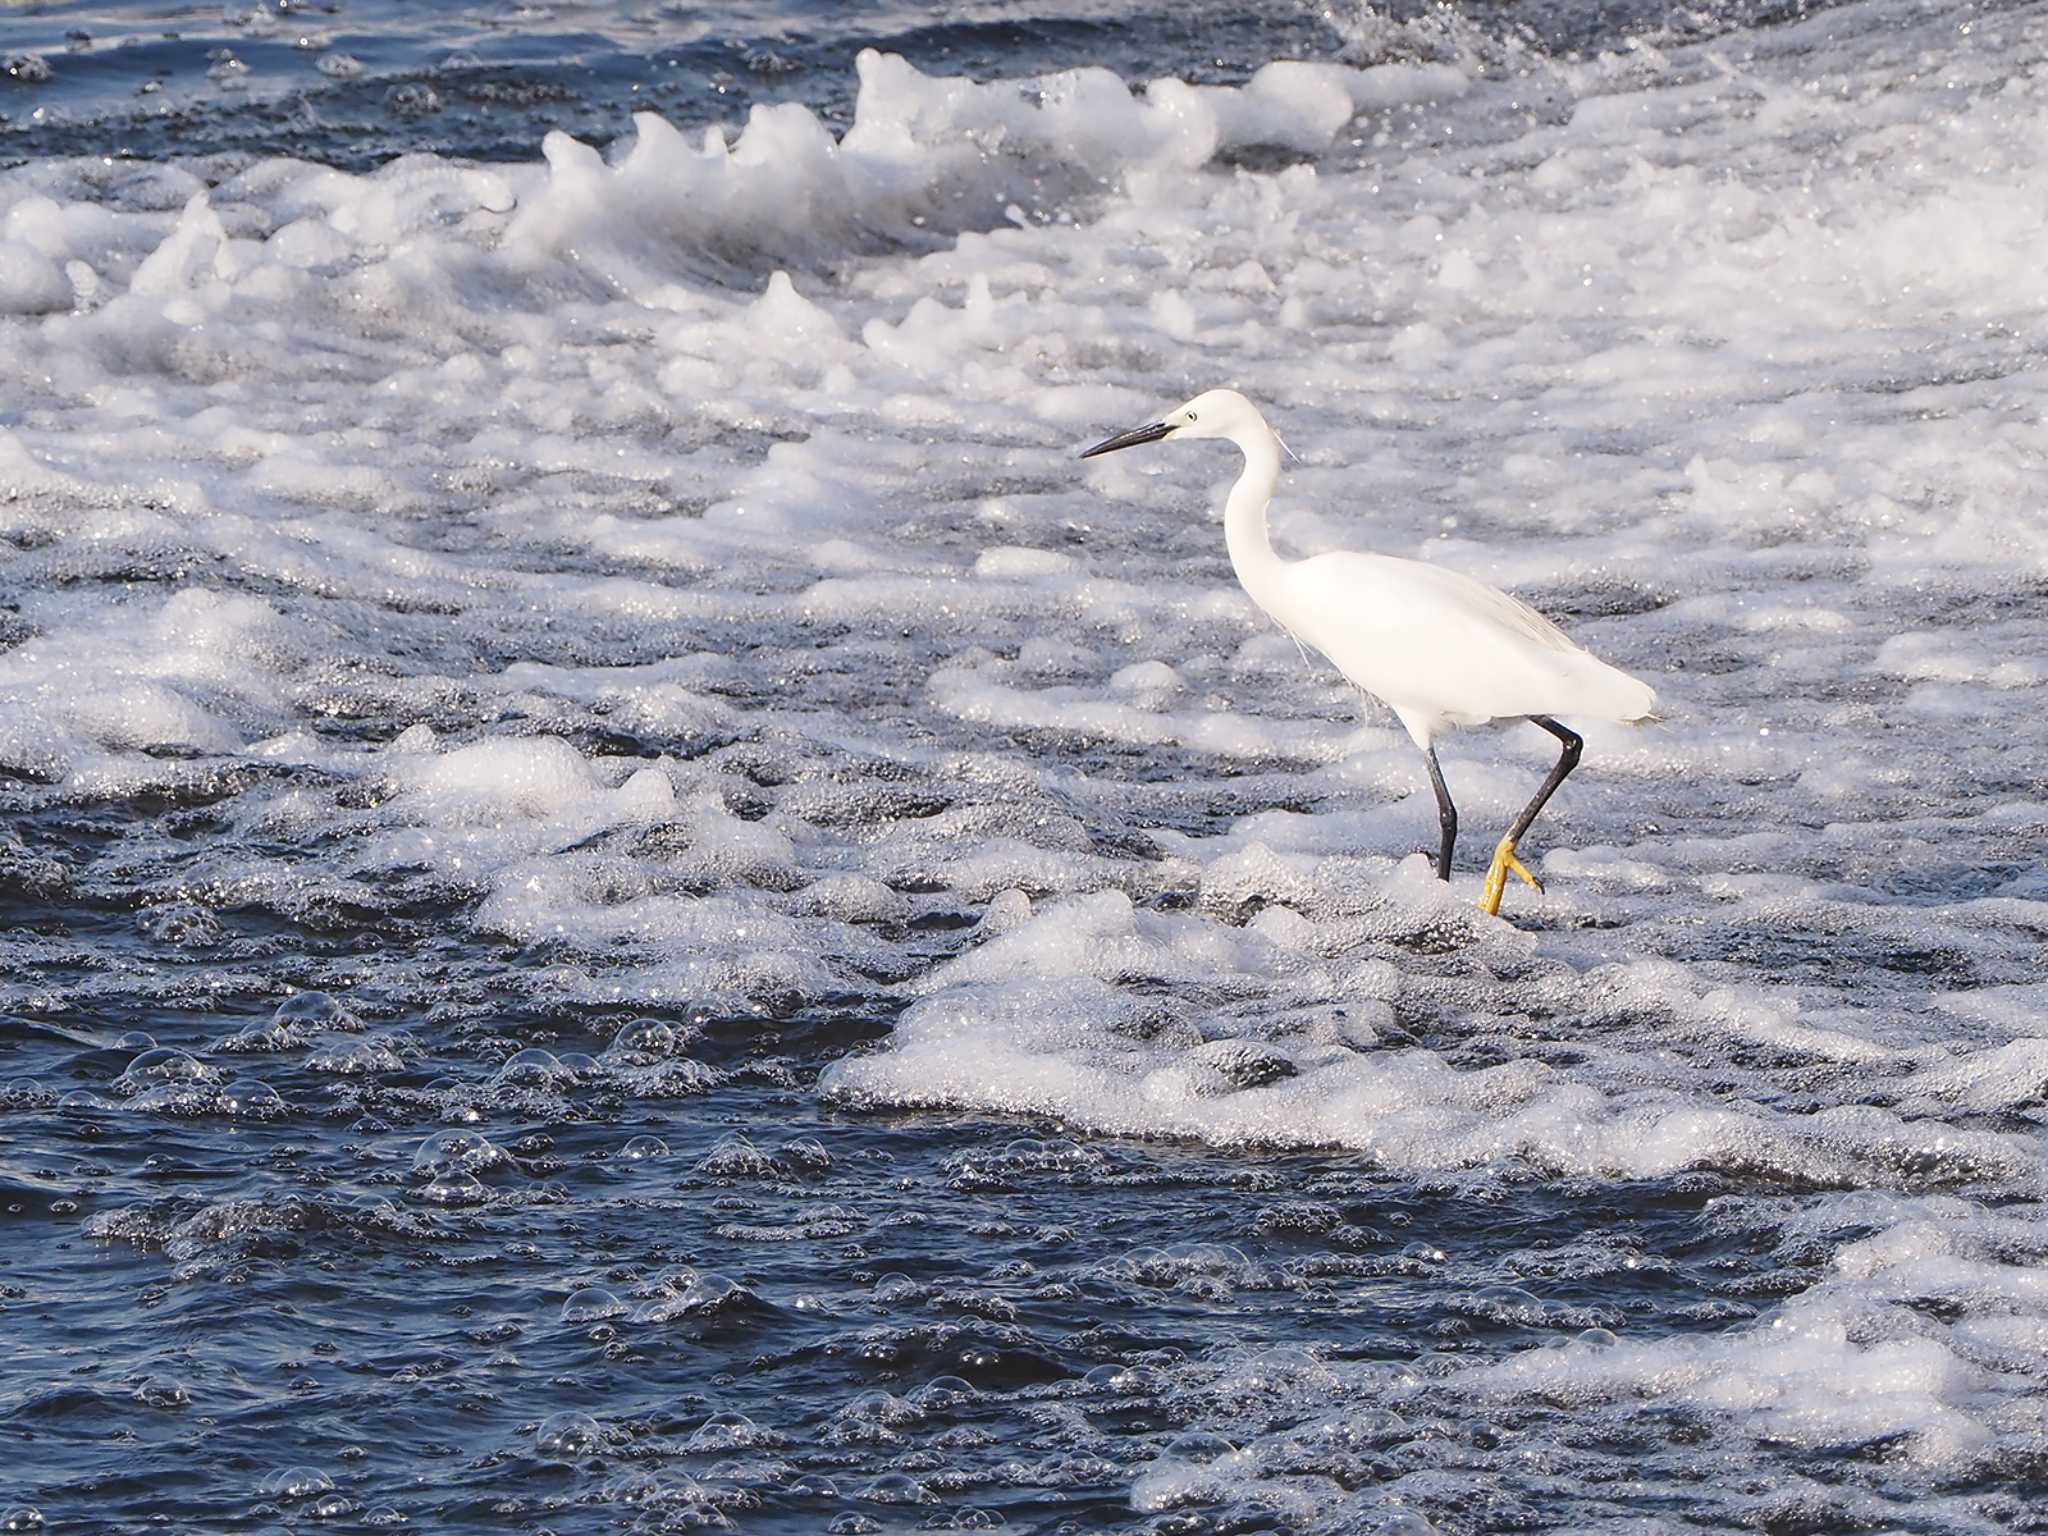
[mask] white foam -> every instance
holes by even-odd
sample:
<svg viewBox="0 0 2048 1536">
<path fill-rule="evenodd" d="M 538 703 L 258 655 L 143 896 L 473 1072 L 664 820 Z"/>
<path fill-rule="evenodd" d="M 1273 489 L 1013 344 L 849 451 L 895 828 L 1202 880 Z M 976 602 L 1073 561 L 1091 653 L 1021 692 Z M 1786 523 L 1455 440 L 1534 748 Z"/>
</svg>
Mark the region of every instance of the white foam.
<svg viewBox="0 0 2048 1536">
<path fill-rule="evenodd" d="M 1163 79 L 1138 96 L 1110 71 L 1090 67 L 1043 77 L 1028 96 L 1011 83 L 925 76 L 899 57 L 865 49 L 855 61 L 861 83 L 852 124 L 839 140 L 797 104 L 756 105 L 736 139 L 709 128 L 694 142 L 654 113 L 636 115 L 634 140 L 611 163 L 590 147 L 557 132 L 543 146 L 548 165 L 546 185 L 528 192 L 506 230 L 506 250 L 520 263 L 565 259 L 617 289 L 665 306 L 690 302 L 669 285 L 693 268 L 770 260 L 818 263 L 890 235 L 903 239 L 921 230 L 987 227 L 1018 201 L 1039 205 L 1135 167 L 1198 167 L 1224 148 L 1252 144 L 1320 151 L 1361 108 L 1458 94 L 1466 78 L 1451 68 L 1386 66 L 1371 71 L 1287 62 L 1266 65 L 1242 88 L 1198 88 Z M 777 327 L 828 334 L 834 328 L 803 316 L 777 297 Z"/>
</svg>

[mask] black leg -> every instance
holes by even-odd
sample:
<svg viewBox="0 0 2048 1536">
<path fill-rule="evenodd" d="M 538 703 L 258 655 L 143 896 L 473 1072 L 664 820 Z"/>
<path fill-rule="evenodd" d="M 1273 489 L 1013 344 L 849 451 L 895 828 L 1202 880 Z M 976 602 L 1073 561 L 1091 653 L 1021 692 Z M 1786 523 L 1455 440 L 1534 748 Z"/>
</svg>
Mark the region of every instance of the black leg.
<svg viewBox="0 0 2048 1536">
<path fill-rule="evenodd" d="M 1507 835 L 1509 844 L 1518 843 L 1555 791 L 1579 763 L 1583 744 L 1581 737 L 1551 718 L 1531 715 L 1530 720 L 1559 739 L 1562 745 L 1561 755 L 1557 765 L 1545 780 L 1532 800 L 1515 822 Z"/>
<path fill-rule="evenodd" d="M 1426 757 L 1433 789 L 1438 804 L 1441 833 L 1440 851 L 1437 866 L 1438 879 L 1449 882 L 1457 830 L 1457 813 L 1442 775 L 1434 747 L 1426 748 Z"/>
</svg>

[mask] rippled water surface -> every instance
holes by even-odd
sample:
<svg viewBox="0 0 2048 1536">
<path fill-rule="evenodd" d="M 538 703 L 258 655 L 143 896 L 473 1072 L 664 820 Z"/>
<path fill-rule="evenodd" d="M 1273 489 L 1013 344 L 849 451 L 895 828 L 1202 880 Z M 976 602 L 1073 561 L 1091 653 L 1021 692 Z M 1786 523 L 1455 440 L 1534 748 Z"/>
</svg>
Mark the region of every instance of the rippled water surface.
<svg viewBox="0 0 2048 1536">
<path fill-rule="evenodd" d="M 1495 9 L 968 7 L 398 7 L 26 7 L 0 31 L 0 816 L 0 1528 L 1488 1533 L 2048 1529 L 2045 759 L 2048 14 L 2040 5 Z M 1230 451 L 1185 444 L 1076 464 L 1077 447 L 1223 382 L 1258 397 L 1293 446 L 1273 530 L 1293 553 L 1365 544 L 1514 587 L 1663 696 L 1657 725 L 1585 723 L 1587 759 L 1523 848 L 1549 887 L 1476 911 L 1481 856 L 1548 766 L 1549 738 L 1520 726 L 1444 746 L 1467 837 L 1452 886 L 1428 878 L 1435 806 L 1412 746 L 1243 600 L 1216 524 Z"/>
</svg>

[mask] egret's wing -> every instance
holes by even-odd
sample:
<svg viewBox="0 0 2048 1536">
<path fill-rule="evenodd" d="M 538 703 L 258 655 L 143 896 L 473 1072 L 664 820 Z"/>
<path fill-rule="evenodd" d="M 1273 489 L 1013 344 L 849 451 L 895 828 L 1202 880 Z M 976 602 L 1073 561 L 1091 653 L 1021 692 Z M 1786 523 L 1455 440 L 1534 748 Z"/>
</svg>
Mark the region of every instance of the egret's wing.
<svg viewBox="0 0 2048 1536">
<path fill-rule="evenodd" d="M 1505 638 L 1510 649 L 1527 646 L 1518 663 L 1507 663 L 1498 682 L 1509 685 L 1511 673 L 1528 669 L 1528 677 L 1512 682 L 1509 692 L 1483 695 L 1493 699 L 1490 711 L 1497 715 L 1543 712 L 1567 713 L 1582 712 L 1623 721 L 1653 719 L 1657 698 L 1652 688 L 1584 650 L 1549 619 L 1515 597 L 1462 576 L 1456 577 L 1475 615 L 1491 634 Z"/>
<path fill-rule="evenodd" d="M 1440 567 L 1420 565 L 1420 569 L 1437 578 L 1442 588 L 1476 618 L 1498 626 L 1517 637 L 1551 650 L 1574 651 L 1580 649 L 1557 625 L 1532 607 L 1510 594 L 1488 586 L 1463 574 Z"/>
<path fill-rule="evenodd" d="M 1351 591 L 1390 616 L 1398 614 L 1418 635 L 1460 633 L 1475 639 L 1492 631 L 1511 645 L 1528 644 L 1550 651 L 1571 652 L 1580 649 L 1558 626 L 1523 601 L 1450 568 L 1398 557 L 1342 552 L 1315 557 L 1304 563 L 1305 573 L 1323 592 Z"/>
<path fill-rule="evenodd" d="M 1525 603 L 1458 572 L 1422 562 L 1362 553 L 1332 552 L 1289 567 L 1282 623 L 1334 662 L 1355 684 L 1389 704 L 1417 715 L 1460 723 L 1541 713 L 1587 713 L 1619 719 L 1639 718 L 1655 706 L 1651 689 L 1585 652 L 1560 629 Z"/>
</svg>

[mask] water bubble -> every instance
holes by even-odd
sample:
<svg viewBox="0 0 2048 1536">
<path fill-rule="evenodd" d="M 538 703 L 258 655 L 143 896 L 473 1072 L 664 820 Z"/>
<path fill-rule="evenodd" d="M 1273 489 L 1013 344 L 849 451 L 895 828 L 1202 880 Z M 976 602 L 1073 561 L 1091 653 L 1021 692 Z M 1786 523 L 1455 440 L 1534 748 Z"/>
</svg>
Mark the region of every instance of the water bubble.
<svg viewBox="0 0 2048 1536">
<path fill-rule="evenodd" d="M 167 1047 L 155 1047 L 139 1053 L 115 1082 L 114 1086 L 129 1094 L 160 1084 L 201 1083 L 218 1076 L 186 1051 Z"/>
<path fill-rule="evenodd" d="M 631 1472 L 604 1483 L 599 1491 L 604 1502 L 632 1507 L 637 1506 L 655 1508 L 679 1501 L 687 1496 L 685 1488 L 672 1479 L 645 1472 Z"/>
<path fill-rule="evenodd" d="M 161 944 L 197 947 L 211 946 L 222 941 L 226 935 L 218 918 L 204 906 L 188 902 L 170 902 L 147 908 L 137 915 L 137 926 L 146 937 Z"/>
<path fill-rule="evenodd" d="M 310 1512 L 315 1519 L 331 1519 L 340 1518 L 354 1512 L 356 1505 L 351 1499 L 341 1493 L 331 1493 L 318 1500 L 312 1507 Z"/>
<path fill-rule="evenodd" d="M 1263 1272 L 1241 1249 L 1222 1243 L 1192 1241 L 1174 1243 L 1162 1248 L 1141 1246 L 1100 1267 L 1106 1275 L 1147 1287 L 1169 1288 L 1211 1300 L 1222 1300 L 1239 1288 L 1261 1285 Z"/>
<path fill-rule="evenodd" d="M 297 1025 L 272 1019 L 259 1024 L 252 1024 L 216 1043 L 213 1049 L 216 1053 L 243 1054 L 278 1053 L 300 1049 L 306 1044 L 306 1032 Z"/>
<path fill-rule="evenodd" d="M 427 115 L 441 110 L 442 101 L 438 93 L 421 81 L 406 81 L 393 86 L 385 93 L 384 102 L 387 109 L 397 116 L 408 117 Z"/>
<path fill-rule="evenodd" d="M 567 1052 L 561 1054 L 558 1059 L 562 1067 L 580 1079 L 590 1077 L 599 1071 L 599 1063 L 596 1058 L 582 1052 Z"/>
<path fill-rule="evenodd" d="M 913 1402 L 926 1409 L 950 1407 L 974 1398 L 978 1393 L 964 1378 L 952 1375 L 942 1375 L 931 1380 L 911 1395 Z"/>
<path fill-rule="evenodd" d="M 846 1512 L 836 1517 L 826 1528 L 828 1536 L 873 1536 L 884 1528 L 871 1517 L 855 1512 Z"/>
<path fill-rule="evenodd" d="M 923 1417 L 921 1408 L 880 1388 L 872 1388 L 860 1393 L 840 1410 L 840 1418 L 891 1426 L 912 1423 Z"/>
<path fill-rule="evenodd" d="M 66 1092 L 58 1101 L 58 1109 L 68 1111 L 98 1111 L 115 1109 L 115 1104 L 103 1096 L 89 1090 L 78 1089 Z"/>
<path fill-rule="evenodd" d="M 230 1081 L 220 1094 L 219 1105 L 229 1115 L 260 1119 L 274 1118 L 284 1113 L 285 1105 L 280 1095 L 266 1083 L 250 1077 L 239 1077 Z"/>
<path fill-rule="evenodd" d="M 22 1505 L 10 1507 L 0 1514 L 0 1532 L 27 1532 L 43 1529 L 45 1522 L 41 1512 L 35 1506 Z"/>
<path fill-rule="evenodd" d="M 136 1030 L 123 1033 L 115 1042 L 114 1049 L 138 1053 L 150 1050 L 157 1045 L 156 1039 L 147 1032 Z"/>
<path fill-rule="evenodd" d="M 1178 1436 L 1166 1445 L 1164 1455 L 1180 1461 L 1198 1464 L 1205 1464 L 1237 1453 L 1237 1447 L 1222 1436 L 1202 1431 L 1189 1431 Z"/>
<path fill-rule="evenodd" d="M 873 1288 L 873 1296 L 876 1301 L 887 1304 L 915 1300 L 922 1295 L 924 1288 L 905 1274 L 898 1272 L 891 1272 L 879 1277 Z"/>
<path fill-rule="evenodd" d="M 310 1070 L 344 1076 L 373 1075 L 404 1071 L 404 1062 L 398 1053 L 383 1040 L 357 1039 L 346 1036 L 323 1037 L 314 1053 L 307 1058 L 305 1064 Z"/>
<path fill-rule="evenodd" d="M 399 1206 L 390 1197 L 373 1191 L 367 1191 L 351 1198 L 347 1207 L 350 1213 L 361 1220 L 382 1223 L 394 1223 L 400 1220 Z"/>
<path fill-rule="evenodd" d="M 1360 1406 L 1347 1411 L 1344 1421 L 1344 1430 L 1355 1444 L 1393 1445 L 1412 1438 L 1413 1431 L 1402 1416 L 1386 1408 Z"/>
<path fill-rule="evenodd" d="M 1083 1380 L 1089 1384 L 1128 1397 L 1149 1397 L 1164 1391 L 1168 1383 L 1167 1373 L 1157 1367 L 1146 1365 L 1106 1365 L 1091 1370 Z"/>
<path fill-rule="evenodd" d="M 1534 1294 L 1523 1288 L 1505 1285 L 1495 1285 L 1481 1288 L 1474 1293 L 1475 1299 L 1510 1306 L 1520 1306 L 1540 1303 Z"/>
<path fill-rule="evenodd" d="M 1434 1265 L 1446 1262 L 1447 1256 L 1443 1250 L 1429 1243 L 1419 1240 L 1408 1242 L 1401 1250 L 1401 1256 L 1416 1262 Z"/>
<path fill-rule="evenodd" d="M 782 1143 L 777 1150 L 777 1160 L 794 1170 L 813 1174 L 826 1172 L 832 1165 L 832 1158 L 821 1142 L 814 1138 L 805 1137 L 793 1139 Z"/>
<path fill-rule="evenodd" d="M 443 1170 L 418 1191 L 421 1198 L 441 1205 L 462 1205 L 483 1203 L 489 1199 L 489 1191 L 473 1174 L 459 1170 Z"/>
<path fill-rule="evenodd" d="M 907 1474 L 899 1472 L 886 1472 L 877 1477 L 862 1490 L 861 1497 L 872 1502 L 900 1505 L 936 1502 L 934 1495 L 922 1484 Z"/>
<path fill-rule="evenodd" d="M 745 1415 L 737 1412 L 721 1412 L 712 1415 L 693 1432 L 685 1448 L 692 1453 L 719 1452 L 746 1448 L 761 1444 L 774 1438 Z"/>
<path fill-rule="evenodd" d="M 816 1473 L 799 1473 L 794 1479 L 783 1487 L 781 1492 L 787 1496 L 801 1498 L 836 1499 L 839 1495 L 838 1487 L 830 1478 Z"/>
<path fill-rule="evenodd" d="M 436 1172 L 448 1170 L 470 1171 L 491 1167 L 503 1159 L 504 1154 L 486 1137 L 478 1132 L 456 1129 L 434 1133 L 425 1139 L 415 1154 L 413 1166 L 415 1172 Z"/>
<path fill-rule="evenodd" d="M 613 1292 L 597 1287 L 588 1287 L 574 1292 L 564 1300 L 561 1310 L 561 1321 L 571 1323 L 596 1321 L 623 1314 L 628 1309 Z"/>
<path fill-rule="evenodd" d="M 650 1292 L 640 1292 L 650 1297 L 633 1310 L 633 1322 L 638 1323 L 663 1323 L 672 1317 L 677 1298 L 696 1277 L 696 1270 L 680 1270 L 661 1279 L 662 1283 Z"/>
<path fill-rule="evenodd" d="M 553 1053 L 537 1046 L 518 1051 L 501 1067 L 494 1080 L 500 1086 L 545 1088 L 559 1083 L 573 1081 L 575 1074 L 564 1066 Z"/>
<path fill-rule="evenodd" d="M 132 1111 L 188 1116 L 205 1115 L 217 1106 L 217 1097 L 205 1086 L 186 1083 L 160 1083 L 143 1089 L 132 1096 L 124 1107 Z"/>
<path fill-rule="evenodd" d="M 1548 1316 L 1544 1303 L 1532 1293 L 1519 1287 L 1503 1285 L 1482 1287 L 1470 1295 L 1461 1309 L 1493 1322 L 1523 1326 L 1541 1326 Z"/>
<path fill-rule="evenodd" d="M 1582 1330 L 1577 1336 L 1578 1343 L 1587 1348 L 1598 1350 L 1613 1349 L 1619 1343 L 1617 1335 L 1608 1329 L 1596 1326 Z"/>
<path fill-rule="evenodd" d="M 348 1032 L 361 1031 L 363 1023 L 353 1012 L 328 993 L 317 991 L 303 991 L 288 997 L 273 1011 L 273 1021 L 280 1024 Z"/>
<path fill-rule="evenodd" d="M 678 1317 L 715 1312 L 752 1294 L 732 1280 L 718 1273 L 689 1271 L 681 1282 L 671 1281 L 672 1291 L 648 1303 L 635 1313 L 635 1320 L 643 1322 L 665 1322 Z"/>
<path fill-rule="evenodd" d="M 1170 1244 L 1164 1251 L 1168 1258 L 1184 1270 L 1220 1275 L 1243 1284 L 1255 1284 L 1259 1277 L 1257 1267 L 1243 1250 L 1228 1244 L 1209 1242 L 1185 1242 Z"/>
<path fill-rule="evenodd" d="M 394 1507 L 386 1505 L 368 1511 L 362 1518 L 362 1524 L 377 1527 L 397 1526 L 408 1522 L 408 1517 Z"/>
<path fill-rule="evenodd" d="M 306 1465 L 293 1465 L 275 1470 L 262 1479 L 257 1485 L 259 1493 L 290 1500 L 302 1499 L 332 1491 L 335 1486 L 331 1477 L 323 1471 Z"/>
<path fill-rule="evenodd" d="M 599 1447 L 602 1442 L 602 1432 L 596 1420 L 590 1415 L 574 1411 L 564 1411 L 550 1416 L 539 1425 L 536 1436 L 536 1447 L 543 1456 L 570 1457 L 584 1454 Z"/>
<path fill-rule="evenodd" d="M 628 1141 L 619 1154 L 621 1159 L 627 1161 L 639 1161 L 664 1158 L 670 1155 L 670 1149 L 665 1141 L 654 1135 L 638 1135 Z"/>
<path fill-rule="evenodd" d="M 667 1057 L 675 1051 L 677 1044 L 676 1032 L 669 1025 L 650 1018 L 641 1018 L 631 1021 L 620 1030 L 604 1052 L 605 1059 L 615 1064 L 642 1064 Z"/>
<path fill-rule="evenodd" d="M 1375 1536 L 1438 1536 L 1438 1527 L 1420 1515 L 1411 1511 L 1403 1511 L 1390 1516 L 1377 1527 Z"/>
<path fill-rule="evenodd" d="M 696 1165 L 698 1172 L 721 1178 L 772 1177 L 780 1171 L 772 1157 L 761 1151 L 742 1135 L 727 1135 L 719 1140 Z"/>
<path fill-rule="evenodd" d="M 131 1395 L 133 1400 L 151 1408 L 174 1410 L 189 1406 L 191 1399 L 189 1390 L 177 1380 L 164 1376 L 153 1376 L 144 1379 L 135 1386 Z"/>
</svg>

